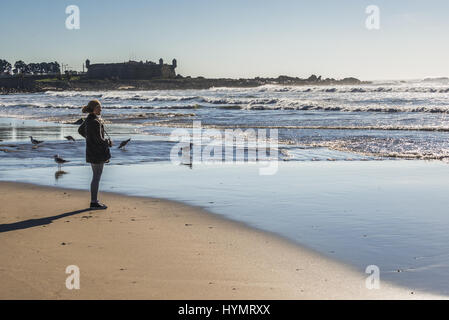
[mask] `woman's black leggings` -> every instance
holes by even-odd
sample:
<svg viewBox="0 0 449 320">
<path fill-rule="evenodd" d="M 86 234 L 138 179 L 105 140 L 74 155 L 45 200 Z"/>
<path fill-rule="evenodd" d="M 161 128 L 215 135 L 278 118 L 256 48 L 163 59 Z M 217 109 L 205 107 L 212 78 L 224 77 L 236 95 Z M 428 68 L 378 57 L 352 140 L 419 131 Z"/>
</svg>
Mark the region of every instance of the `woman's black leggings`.
<svg viewBox="0 0 449 320">
<path fill-rule="evenodd" d="M 99 184 L 103 169 L 104 165 L 104 163 L 91 163 L 93 174 L 93 175 L 91 183 L 91 202 L 98 202 L 98 196 Z"/>
</svg>

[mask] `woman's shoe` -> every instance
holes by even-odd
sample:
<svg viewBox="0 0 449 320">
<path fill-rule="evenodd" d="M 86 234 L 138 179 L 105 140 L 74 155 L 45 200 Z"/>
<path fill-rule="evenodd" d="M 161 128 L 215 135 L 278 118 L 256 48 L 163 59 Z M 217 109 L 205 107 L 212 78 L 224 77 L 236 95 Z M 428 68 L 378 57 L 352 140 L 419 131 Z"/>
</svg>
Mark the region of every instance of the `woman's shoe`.
<svg viewBox="0 0 449 320">
<path fill-rule="evenodd" d="M 97 202 L 91 202 L 90 205 L 90 209 L 96 209 L 98 210 L 103 209 L 107 209 L 107 206 L 101 203 Z"/>
</svg>

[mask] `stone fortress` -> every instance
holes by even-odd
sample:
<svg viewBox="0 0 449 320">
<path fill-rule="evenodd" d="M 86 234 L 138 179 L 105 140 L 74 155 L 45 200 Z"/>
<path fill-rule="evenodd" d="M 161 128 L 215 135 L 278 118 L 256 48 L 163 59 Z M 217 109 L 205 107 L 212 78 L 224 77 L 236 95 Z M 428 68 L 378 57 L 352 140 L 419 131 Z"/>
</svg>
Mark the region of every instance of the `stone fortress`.
<svg viewBox="0 0 449 320">
<path fill-rule="evenodd" d="M 172 60 L 172 64 L 164 64 L 163 60 L 161 57 L 158 64 L 151 61 L 139 62 L 135 61 L 131 61 L 120 63 L 105 63 L 91 64 L 89 59 L 86 60 L 85 65 L 87 69 L 87 77 L 91 79 L 121 79 L 144 80 L 148 80 L 158 78 L 170 79 L 176 77 L 175 69 L 177 66 L 176 58 Z"/>
</svg>

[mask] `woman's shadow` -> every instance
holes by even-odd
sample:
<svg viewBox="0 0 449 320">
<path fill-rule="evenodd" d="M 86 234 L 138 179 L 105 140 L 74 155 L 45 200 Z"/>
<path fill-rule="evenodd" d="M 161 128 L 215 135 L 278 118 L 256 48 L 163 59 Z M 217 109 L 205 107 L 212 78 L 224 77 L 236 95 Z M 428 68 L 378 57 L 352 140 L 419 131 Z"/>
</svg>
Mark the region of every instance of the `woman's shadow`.
<svg viewBox="0 0 449 320">
<path fill-rule="evenodd" d="M 74 215 L 82 213 L 88 211 L 92 210 L 89 208 L 68 212 L 62 214 L 49 217 L 42 218 L 36 219 L 31 219 L 13 223 L 7 224 L 0 224 L 0 233 L 17 230 L 30 228 L 40 226 L 51 224 L 55 220 Z"/>
</svg>

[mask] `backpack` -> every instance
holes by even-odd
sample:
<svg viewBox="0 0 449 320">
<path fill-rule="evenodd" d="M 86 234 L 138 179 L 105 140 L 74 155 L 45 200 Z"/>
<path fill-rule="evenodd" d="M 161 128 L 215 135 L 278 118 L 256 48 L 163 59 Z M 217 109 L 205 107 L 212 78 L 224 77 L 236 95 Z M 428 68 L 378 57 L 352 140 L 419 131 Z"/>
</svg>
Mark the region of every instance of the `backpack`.
<svg viewBox="0 0 449 320">
<path fill-rule="evenodd" d="M 81 125 L 80 125 L 78 129 L 78 133 L 85 138 L 86 138 L 86 120 L 84 120 Z"/>
</svg>

